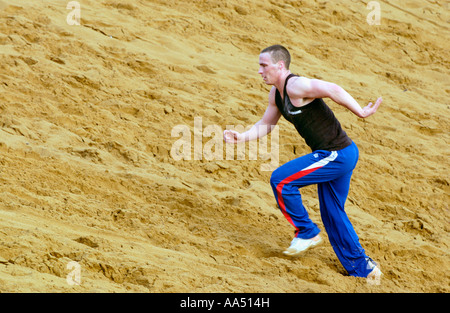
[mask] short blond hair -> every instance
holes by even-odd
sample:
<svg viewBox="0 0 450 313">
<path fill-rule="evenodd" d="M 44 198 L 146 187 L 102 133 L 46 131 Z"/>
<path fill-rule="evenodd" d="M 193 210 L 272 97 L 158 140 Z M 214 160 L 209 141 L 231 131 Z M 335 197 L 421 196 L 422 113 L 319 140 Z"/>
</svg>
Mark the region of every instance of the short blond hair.
<svg viewBox="0 0 450 313">
<path fill-rule="evenodd" d="M 289 68 L 291 61 L 291 56 L 289 52 L 284 46 L 280 45 L 272 45 L 262 50 L 261 53 L 268 53 L 272 56 L 271 57 L 273 63 L 278 63 L 279 61 L 283 61 L 286 69 L 290 69 Z"/>
</svg>

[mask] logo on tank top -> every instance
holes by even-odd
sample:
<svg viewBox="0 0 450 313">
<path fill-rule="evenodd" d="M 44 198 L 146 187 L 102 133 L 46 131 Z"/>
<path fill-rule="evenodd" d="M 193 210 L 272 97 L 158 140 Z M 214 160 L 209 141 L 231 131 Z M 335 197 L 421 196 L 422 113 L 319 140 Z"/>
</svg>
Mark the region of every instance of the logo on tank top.
<svg viewBox="0 0 450 313">
<path fill-rule="evenodd" d="M 300 110 L 293 111 L 287 110 L 287 112 L 291 115 L 297 115 L 302 113 L 302 110 L 298 109 Z"/>
</svg>

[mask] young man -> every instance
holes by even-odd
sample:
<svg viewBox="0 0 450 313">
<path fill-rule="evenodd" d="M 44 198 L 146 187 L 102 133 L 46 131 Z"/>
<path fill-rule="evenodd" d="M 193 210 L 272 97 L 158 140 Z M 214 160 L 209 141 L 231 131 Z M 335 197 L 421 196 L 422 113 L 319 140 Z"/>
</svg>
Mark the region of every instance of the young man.
<svg viewBox="0 0 450 313">
<path fill-rule="evenodd" d="M 344 205 L 348 194 L 351 176 L 358 159 L 358 148 L 342 129 L 334 114 L 321 98 L 328 98 L 345 107 L 359 117 L 365 118 L 375 113 L 382 101 L 380 97 L 374 104 L 370 103 L 363 108 L 342 88 L 335 84 L 315 79 L 310 79 L 293 75 L 289 69 L 291 57 L 287 49 L 279 45 L 275 45 L 262 50 L 259 57 L 259 73 L 267 85 L 273 85 L 269 94 L 269 104 L 262 118 L 249 130 L 243 133 L 230 130 L 224 131 L 224 138 L 226 142 L 234 143 L 258 139 L 268 134 L 282 116 L 292 123 L 311 149 L 312 153 L 293 160 L 283 165 L 274 171 L 270 181 L 275 197 L 280 209 L 289 222 L 295 227 L 295 237 L 284 254 L 290 256 L 297 256 L 307 249 L 321 243 L 320 229 L 310 220 L 307 212 L 303 205 L 299 188 L 312 184 L 317 184 L 321 216 L 331 244 L 341 263 L 351 276 L 377 278 L 381 276 L 381 272 L 374 262 L 367 256 L 344 209 Z"/>
</svg>

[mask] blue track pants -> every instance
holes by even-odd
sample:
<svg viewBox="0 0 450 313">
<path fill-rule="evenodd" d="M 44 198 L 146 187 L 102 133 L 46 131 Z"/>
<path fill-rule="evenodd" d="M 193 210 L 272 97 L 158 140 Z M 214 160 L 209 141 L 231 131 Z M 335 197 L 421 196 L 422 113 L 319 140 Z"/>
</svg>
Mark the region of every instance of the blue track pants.
<svg viewBox="0 0 450 313">
<path fill-rule="evenodd" d="M 366 277 L 372 269 L 368 265 L 368 258 L 360 244 L 359 239 L 344 209 L 349 190 L 351 176 L 359 157 L 357 145 L 353 142 L 350 146 L 338 151 L 329 151 L 319 150 L 284 164 L 273 172 L 270 182 L 276 199 L 280 209 L 286 218 L 296 229 L 296 238 L 309 239 L 315 237 L 320 231 L 316 224 L 311 221 L 303 204 L 299 188 L 317 183 L 321 217 L 330 242 L 340 262 L 351 276 Z"/>
</svg>

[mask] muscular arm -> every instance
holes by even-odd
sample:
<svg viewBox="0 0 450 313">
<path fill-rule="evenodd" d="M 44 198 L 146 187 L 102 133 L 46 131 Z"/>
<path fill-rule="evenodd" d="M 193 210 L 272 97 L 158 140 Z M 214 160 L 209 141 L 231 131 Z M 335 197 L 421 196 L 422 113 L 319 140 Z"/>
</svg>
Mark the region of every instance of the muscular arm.
<svg viewBox="0 0 450 313">
<path fill-rule="evenodd" d="M 232 130 L 224 130 L 224 139 L 226 142 L 233 143 L 255 140 L 269 134 L 277 123 L 281 115 L 275 103 L 275 93 L 276 89 L 274 86 L 269 93 L 269 103 L 267 108 L 262 118 L 256 123 L 252 127 L 252 128 L 242 134 Z"/>
<path fill-rule="evenodd" d="M 362 108 L 356 100 L 347 92 L 341 87 L 333 83 L 315 79 L 309 79 L 302 77 L 300 77 L 287 86 L 287 91 L 291 99 L 300 98 L 329 98 L 335 102 L 345 107 L 359 117 L 365 118 L 375 113 L 382 101 L 381 97 L 377 99 L 374 105 L 371 101 L 366 107 Z"/>
</svg>

